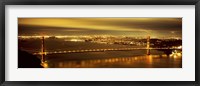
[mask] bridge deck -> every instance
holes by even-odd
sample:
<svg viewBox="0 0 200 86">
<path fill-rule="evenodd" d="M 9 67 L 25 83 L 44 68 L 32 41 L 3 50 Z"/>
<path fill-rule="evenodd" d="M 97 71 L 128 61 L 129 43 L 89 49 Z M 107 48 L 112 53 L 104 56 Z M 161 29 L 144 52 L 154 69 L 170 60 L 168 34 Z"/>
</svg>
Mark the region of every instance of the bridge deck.
<svg viewBox="0 0 200 86">
<path fill-rule="evenodd" d="M 180 48 L 118 48 L 114 49 L 115 48 L 111 49 L 92 49 L 78 50 L 69 50 L 59 51 L 45 52 L 42 54 L 52 54 L 67 53 L 75 53 L 90 52 L 97 52 L 112 51 L 120 51 L 135 50 L 144 50 L 145 49 L 145 50 L 149 49 L 150 50 L 155 49 L 153 50 L 157 50 L 161 49 L 159 50 L 164 49 L 178 49 Z M 43 53 L 39 52 L 38 53 L 34 53 L 34 55 L 40 55 Z"/>
</svg>

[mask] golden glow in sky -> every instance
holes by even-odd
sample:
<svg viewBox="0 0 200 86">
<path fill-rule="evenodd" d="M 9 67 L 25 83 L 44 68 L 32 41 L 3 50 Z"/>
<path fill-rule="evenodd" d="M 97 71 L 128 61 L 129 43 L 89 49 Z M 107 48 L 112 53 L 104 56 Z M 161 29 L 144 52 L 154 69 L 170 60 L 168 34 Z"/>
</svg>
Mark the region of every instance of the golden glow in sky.
<svg viewBox="0 0 200 86">
<path fill-rule="evenodd" d="M 83 35 L 84 34 L 97 34 L 126 35 L 141 35 L 148 34 L 158 36 L 160 36 L 168 34 L 181 37 L 182 35 L 182 18 L 18 18 L 19 30 L 19 34 L 24 34 L 28 35 L 33 34 L 37 34 L 44 31 L 48 34 L 58 34 L 67 35 L 68 32 L 73 32 L 69 35 L 73 35 L 71 34 L 74 33 L 74 35 L 79 34 Z"/>
</svg>

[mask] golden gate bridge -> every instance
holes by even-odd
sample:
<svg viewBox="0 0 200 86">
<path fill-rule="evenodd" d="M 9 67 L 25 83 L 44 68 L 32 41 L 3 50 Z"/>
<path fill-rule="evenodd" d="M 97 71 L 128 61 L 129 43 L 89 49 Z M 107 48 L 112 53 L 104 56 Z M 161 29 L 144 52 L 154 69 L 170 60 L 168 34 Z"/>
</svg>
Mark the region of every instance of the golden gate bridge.
<svg viewBox="0 0 200 86">
<path fill-rule="evenodd" d="M 183 49 L 181 48 L 177 48 L 179 47 L 173 48 L 175 47 L 171 48 L 151 48 L 150 45 L 150 36 L 148 36 L 147 39 L 147 47 L 141 48 L 115 48 L 101 49 L 89 49 L 75 50 L 70 50 L 56 51 L 51 51 L 45 52 L 45 46 L 44 37 L 42 37 L 42 41 L 41 52 L 33 53 L 35 55 L 41 55 L 41 61 L 44 62 L 45 62 L 45 55 L 50 54 L 56 54 L 71 53 L 77 53 L 92 52 L 98 52 L 113 51 L 126 51 L 130 50 L 128 51 L 135 50 L 147 50 L 147 55 L 150 55 L 150 50 L 154 49 L 159 50 L 169 49 L 168 50 L 170 49 L 173 50 L 177 49 L 175 50 L 179 49 Z"/>
</svg>

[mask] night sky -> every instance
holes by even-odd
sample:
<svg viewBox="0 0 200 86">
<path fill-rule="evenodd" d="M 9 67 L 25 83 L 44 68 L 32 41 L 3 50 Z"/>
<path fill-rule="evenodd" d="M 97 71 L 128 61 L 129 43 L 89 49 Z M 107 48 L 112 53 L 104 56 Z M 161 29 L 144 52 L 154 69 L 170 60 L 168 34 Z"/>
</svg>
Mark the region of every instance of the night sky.
<svg viewBox="0 0 200 86">
<path fill-rule="evenodd" d="M 19 36 L 34 35 L 42 35 L 40 34 L 53 36 L 58 35 L 109 35 L 124 36 L 145 37 L 149 35 L 152 37 L 160 38 L 161 37 L 177 37 L 182 38 L 182 18 L 18 18 L 18 30 Z"/>
</svg>

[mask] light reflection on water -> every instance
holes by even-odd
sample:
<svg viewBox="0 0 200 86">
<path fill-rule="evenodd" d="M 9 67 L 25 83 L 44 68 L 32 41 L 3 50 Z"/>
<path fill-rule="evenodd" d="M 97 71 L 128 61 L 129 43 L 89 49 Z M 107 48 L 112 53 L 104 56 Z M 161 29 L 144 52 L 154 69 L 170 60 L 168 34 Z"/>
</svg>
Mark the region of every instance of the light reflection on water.
<svg viewBox="0 0 200 86">
<path fill-rule="evenodd" d="M 169 56 L 164 54 L 162 55 L 146 55 L 142 56 L 126 57 L 121 57 L 98 59 L 83 60 L 75 61 L 77 60 L 67 61 L 51 62 L 47 63 L 49 68 L 182 68 L 182 56 L 178 55 L 172 56 L 171 55 Z"/>
</svg>

